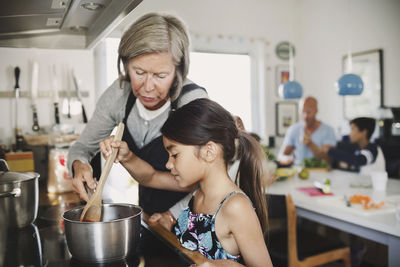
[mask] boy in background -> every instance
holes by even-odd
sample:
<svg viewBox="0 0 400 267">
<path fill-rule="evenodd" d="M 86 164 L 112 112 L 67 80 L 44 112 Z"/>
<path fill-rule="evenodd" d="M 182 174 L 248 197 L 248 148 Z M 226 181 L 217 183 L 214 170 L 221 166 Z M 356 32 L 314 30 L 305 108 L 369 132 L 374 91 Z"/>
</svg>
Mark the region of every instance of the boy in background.
<svg viewBox="0 0 400 267">
<path fill-rule="evenodd" d="M 359 172 L 365 175 L 369 175 L 371 171 L 385 171 L 385 162 L 382 151 L 375 143 L 371 143 L 370 140 L 375 128 L 375 118 L 359 117 L 350 121 L 350 126 L 351 130 L 350 135 L 350 142 L 355 148 L 350 151 L 343 148 L 349 149 L 349 145 L 340 147 L 338 146 L 331 148 L 325 148 L 325 153 L 327 153 L 327 158 L 339 168 Z M 364 254 L 366 253 L 367 249 L 365 242 L 362 238 L 350 234 L 343 237 L 348 240 L 344 243 L 350 243 L 352 266 L 360 266 Z"/>
<path fill-rule="evenodd" d="M 337 147 L 327 149 L 328 158 L 332 161 L 336 161 L 339 167 L 345 169 L 362 173 L 366 173 L 373 170 L 385 171 L 385 162 L 380 148 L 376 144 L 369 142 L 375 128 L 375 118 L 359 117 L 350 121 L 351 132 L 350 133 L 350 142 L 358 146 L 354 152 L 344 151 Z"/>
</svg>

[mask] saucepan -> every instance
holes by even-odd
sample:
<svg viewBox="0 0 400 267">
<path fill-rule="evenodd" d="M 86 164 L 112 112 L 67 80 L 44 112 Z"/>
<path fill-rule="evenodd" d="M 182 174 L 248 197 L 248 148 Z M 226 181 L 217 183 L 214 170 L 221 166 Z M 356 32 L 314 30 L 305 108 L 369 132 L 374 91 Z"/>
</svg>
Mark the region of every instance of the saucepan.
<svg viewBox="0 0 400 267">
<path fill-rule="evenodd" d="M 37 216 L 38 208 L 39 191 L 38 186 L 38 178 L 41 176 L 37 173 L 31 172 L 15 172 L 9 171 L 6 162 L 2 158 L 0 161 L 0 211 L 5 212 L 0 215 L 5 217 L 9 228 L 14 228 L 16 227 L 21 228 L 29 225 L 34 222 Z"/>
<path fill-rule="evenodd" d="M 101 222 L 80 222 L 80 216 L 84 207 L 79 207 L 66 211 L 63 215 L 67 245 L 73 258 L 85 262 L 104 262 L 120 260 L 133 255 L 136 250 L 140 238 L 141 218 L 142 210 L 140 206 L 129 204 L 103 204 L 103 218 Z"/>
</svg>

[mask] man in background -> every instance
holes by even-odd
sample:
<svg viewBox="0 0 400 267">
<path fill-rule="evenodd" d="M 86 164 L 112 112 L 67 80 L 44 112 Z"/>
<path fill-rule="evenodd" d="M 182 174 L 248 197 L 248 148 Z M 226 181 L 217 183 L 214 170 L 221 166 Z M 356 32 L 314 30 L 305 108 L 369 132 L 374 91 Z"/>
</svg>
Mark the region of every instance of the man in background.
<svg viewBox="0 0 400 267">
<path fill-rule="evenodd" d="M 312 158 L 323 159 L 326 155 L 321 148 L 335 146 L 336 140 L 333 128 L 317 119 L 316 116 L 318 112 L 318 105 L 317 100 L 313 97 L 307 97 L 300 102 L 300 106 L 302 106 L 302 121 L 296 123 L 290 126 L 285 136 L 281 151 L 284 156 L 294 155 L 294 164 L 301 164 L 305 158 Z"/>
</svg>

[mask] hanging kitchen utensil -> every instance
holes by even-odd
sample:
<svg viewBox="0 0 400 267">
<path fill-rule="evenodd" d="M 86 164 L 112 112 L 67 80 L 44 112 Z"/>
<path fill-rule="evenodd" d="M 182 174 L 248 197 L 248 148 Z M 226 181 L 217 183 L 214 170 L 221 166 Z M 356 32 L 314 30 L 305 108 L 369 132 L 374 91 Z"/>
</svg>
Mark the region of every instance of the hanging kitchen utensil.
<svg viewBox="0 0 400 267">
<path fill-rule="evenodd" d="M 95 192 L 89 200 L 86 205 L 80 217 L 80 221 L 97 222 L 101 221 L 102 209 L 102 194 L 104 186 L 108 177 L 108 175 L 115 160 L 118 150 L 118 149 L 112 147 L 112 153 L 107 159 L 102 171 L 100 179 Z M 117 141 L 121 141 L 124 130 L 124 125 L 121 121 L 118 126 L 117 131 L 114 138 L 114 142 Z"/>
<path fill-rule="evenodd" d="M 17 151 L 21 151 L 23 147 L 23 138 L 21 129 L 18 126 L 18 105 L 20 94 L 19 80 L 20 74 L 20 69 L 19 67 L 15 67 L 14 71 L 15 79 L 15 88 L 14 86 L 15 94 L 15 133 L 16 143 L 15 150 Z"/>
<path fill-rule="evenodd" d="M 54 96 L 53 100 L 54 110 L 55 122 L 56 124 L 60 124 L 59 109 L 59 87 L 59 82 L 57 78 L 56 67 L 54 64 L 52 68 L 52 73 L 51 78 L 52 76 L 52 83 L 54 92 Z"/>
<path fill-rule="evenodd" d="M 38 121 L 38 117 L 37 113 L 36 102 L 38 91 L 38 80 L 39 66 L 37 62 L 33 62 L 32 67 L 32 71 L 31 90 L 31 105 L 33 117 L 33 121 L 32 130 L 37 133 L 40 129 L 40 127 Z"/>
<path fill-rule="evenodd" d="M 69 69 L 68 66 L 66 70 L 67 74 L 67 84 L 66 88 L 67 94 L 67 117 L 70 118 L 71 118 L 71 98 L 70 81 Z M 65 114 L 64 111 L 63 113 Z"/>
<path fill-rule="evenodd" d="M 363 92 L 364 86 L 363 82 L 360 76 L 356 74 L 351 73 L 352 71 L 352 57 L 351 53 L 350 28 L 351 25 L 350 20 L 350 0 L 346 3 L 348 4 L 347 25 L 348 25 L 347 29 L 348 41 L 347 70 L 344 75 L 342 75 L 336 83 L 337 90 L 339 95 L 359 95 Z"/>
<path fill-rule="evenodd" d="M 294 79 L 294 57 L 293 53 L 294 47 L 289 43 L 288 47 L 289 51 L 289 81 L 279 86 L 279 95 L 285 99 L 297 99 L 302 97 L 303 90 L 301 85 L 296 81 Z"/>
<path fill-rule="evenodd" d="M 72 76 L 76 92 L 77 98 L 80 103 L 82 107 L 82 115 L 83 123 L 87 123 L 87 118 L 85 110 L 83 103 L 81 94 L 76 77 L 73 69 L 71 69 Z"/>
</svg>

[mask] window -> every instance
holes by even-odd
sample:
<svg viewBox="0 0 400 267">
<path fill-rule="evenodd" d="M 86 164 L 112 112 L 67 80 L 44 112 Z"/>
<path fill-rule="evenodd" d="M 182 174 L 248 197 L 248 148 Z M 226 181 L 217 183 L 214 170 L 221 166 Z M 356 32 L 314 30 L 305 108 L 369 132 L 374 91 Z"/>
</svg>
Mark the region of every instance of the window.
<svg viewBox="0 0 400 267">
<path fill-rule="evenodd" d="M 188 78 L 197 84 L 204 87 L 207 91 L 210 98 L 217 102 L 234 115 L 238 116 L 243 120 L 246 131 L 254 131 L 252 124 L 251 99 L 251 64 L 250 55 L 238 54 L 214 53 L 190 52 L 190 64 Z M 104 88 L 107 88 L 118 76 L 116 65 L 116 60 L 118 56 L 118 47 L 120 39 L 116 38 L 106 38 L 106 57 L 105 62 L 106 70 L 106 79 Z"/>
<path fill-rule="evenodd" d="M 246 55 L 193 52 L 190 55 L 190 65 L 188 78 L 197 84 L 204 87 L 207 91 L 210 98 L 217 102 L 234 115 L 239 116 L 242 120 L 247 131 L 252 131 L 251 118 L 251 67 L 250 56 Z"/>
</svg>

